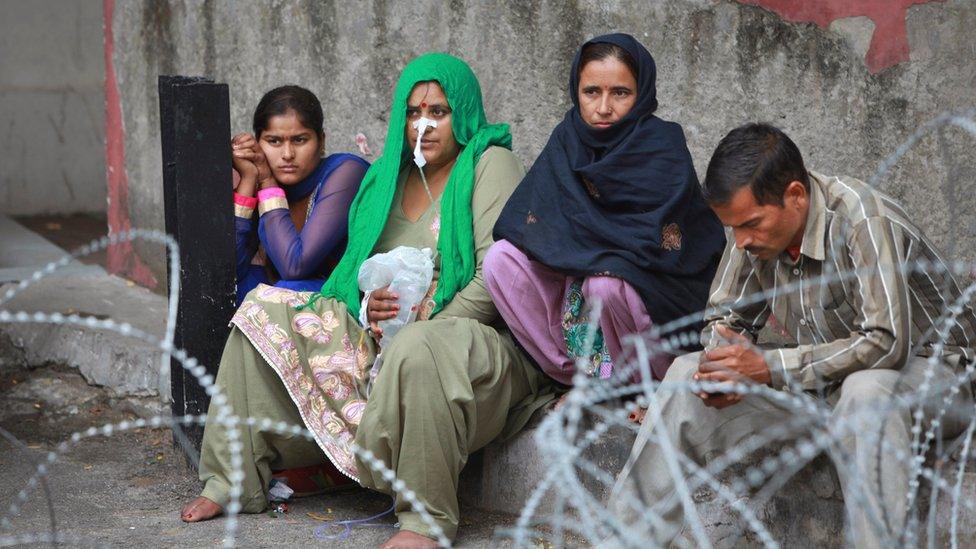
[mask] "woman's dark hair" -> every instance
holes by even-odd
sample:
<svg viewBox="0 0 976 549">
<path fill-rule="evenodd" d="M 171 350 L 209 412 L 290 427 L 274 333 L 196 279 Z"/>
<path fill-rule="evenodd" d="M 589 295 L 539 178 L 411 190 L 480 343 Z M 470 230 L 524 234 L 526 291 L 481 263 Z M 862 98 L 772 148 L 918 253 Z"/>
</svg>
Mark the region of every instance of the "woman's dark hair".
<svg viewBox="0 0 976 549">
<path fill-rule="evenodd" d="M 638 78 L 638 66 L 636 60 L 624 49 L 614 44 L 601 42 L 595 42 L 584 47 L 581 53 L 579 65 L 580 74 L 587 64 L 593 61 L 598 61 L 612 57 L 622 62 L 629 69 L 635 80 Z"/>
<path fill-rule="evenodd" d="M 772 204 L 782 207 L 786 188 L 793 181 L 800 181 L 809 192 L 810 186 L 809 177 L 799 150 L 792 140 L 781 130 L 767 123 L 750 123 L 734 129 L 721 140 L 710 160 L 703 185 L 703 194 L 708 204 L 719 205 L 726 204 L 739 189 L 748 185 L 760 205 Z"/>
<path fill-rule="evenodd" d="M 272 117 L 285 114 L 290 111 L 294 111 L 302 125 L 316 132 L 321 141 L 324 137 L 323 123 L 324 117 L 320 102 L 313 92 L 296 85 L 286 85 L 271 90 L 264 95 L 256 107 L 253 118 L 253 128 L 256 139 L 267 128 Z"/>
</svg>

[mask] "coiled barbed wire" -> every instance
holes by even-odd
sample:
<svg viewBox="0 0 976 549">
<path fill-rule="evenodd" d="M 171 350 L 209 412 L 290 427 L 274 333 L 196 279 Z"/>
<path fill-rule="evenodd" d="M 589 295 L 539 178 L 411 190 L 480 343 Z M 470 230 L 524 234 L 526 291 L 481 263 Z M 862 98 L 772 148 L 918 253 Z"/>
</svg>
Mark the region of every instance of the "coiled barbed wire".
<svg viewBox="0 0 976 549">
<path fill-rule="evenodd" d="M 622 503 L 637 515 L 639 524 L 627 524 L 607 507 L 605 497 L 620 480 L 616 472 L 603 469 L 585 455 L 612 429 L 621 429 L 637 438 L 630 457 L 638 456 L 644 444 L 659 444 L 671 470 L 696 545 L 710 546 L 709 530 L 699 517 L 694 495 L 703 488 L 713 492 L 715 504 L 725 505 L 741 519 L 740 532 L 751 531 L 765 548 L 780 545 L 756 512 L 800 470 L 826 451 L 849 480 L 844 496 L 865 509 L 872 496 L 882 500 L 884 486 L 880 481 L 880 459 L 867 479 L 861 477 L 851 458 L 836 449 L 838 439 L 880 413 L 883 425 L 891 413 L 911 409 L 911 447 L 908 453 L 894 449 L 882 436 L 883 428 L 863 433 L 867 441 L 909 468 L 909 490 L 906 503 L 913 515 L 895 532 L 883 504 L 880 513 L 867 516 L 879 539 L 912 545 L 918 542 L 917 505 L 922 479 L 933 487 L 926 524 L 930 545 L 935 531 L 935 502 L 941 491 L 950 504 L 949 543 L 957 548 L 961 512 L 976 513 L 976 505 L 963 497 L 962 487 L 972 455 L 972 439 L 976 432 L 976 412 L 953 447 L 959 449 L 958 462 L 948 476 L 941 465 L 927 466 L 925 456 L 935 450 L 943 462 L 947 451 L 941 444 L 941 423 L 958 393 L 976 378 L 976 365 L 967 363 L 948 386 L 933 386 L 934 369 L 956 319 L 971 304 L 976 284 L 968 284 L 911 350 L 912 357 L 923 345 L 932 350 L 921 385 L 914 391 L 842 419 L 832 418 L 829 405 L 790 386 L 786 392 L 740 383 L 735 384 L 654 382 L 650 374 L 651 359 L 661 354 L 675 355 L 698 340 L 699 334 L 691 330 L 702 314 L 690 315 L 626 340 L 636 356 L 618 367 L 612 380 L 594 380 L 579 372 L 563 405 L 543 418 L 533 436 L 548 469 L 521 509 L 514 526 L 498 533 L 512 539 L 516 547 L 526 547 L 530 539 L 549 538 L 560 548 L 571 533 L 596 546 L 611 540 L 624 546 L 646 547 L 646 530 L 664 531 L 663 509 L 651 508 L 624 494 Z M 162 351 L 159 367 L 160 394 L 167 392 L 171 357 L 194 377 L 216 404 L 217 416 L 208 418 L 227 427 L 231 457 L 231 501 L 226 508 L 224 546 L 235 545 L 243 474 L 239 427 L 246 426 L 315 439 L 305 426 L 235 416 L 204 365 L 173 346 L 179 290 L 178 244 L 163 232 L 134 230 L 103 237 L 44 267 L 0 295 L 0 309 L 26 288 L 80 257 L 126 240 L 142 239 L 166 245 L 170 261 L 170 293 L 167 321 L 162 340 L 121 321 L 55 313 L 0 310 L 0 323 L 64 324 L 106 330 L 154 344 Z M 657 425 L 657 400 L 668 391 L 719 392 L 766 399 L 791 412 L 788 420 L 742 439 L 740 444 L 700 466 L 675 450 Z M 140 427 L 168 427 L 180 434 L 183 426 L 205 424 L 207 415 L 172 417 L 161 416 L 94 427 L 75 433 L 48 452 L 0 521 L 0 529 L 8 529 L 35 488 L 50 474 L 52 465 L 82 439 L 113 434 Z M 882 162 L 867 183 L 875 188 L 892 167 L 928 134 L 952 125 L 976 137 L 976 109 L 941 115 L 922 125 Z M 353 451 L 402 495 L 444 546 L 451 545 L 412 490 L 372 454 L 355 447 Z M 969 279 L 975 265 L 962 261 L 935 263 L 921 261 L 899 267 L 903 273 L 947 274 Z M 88 543 L 92 542 L 54 531 L 0 536 L 0 547 L 31 543 Z M 871 267 L 854 272 L 836 272 L 828 267 L 818 283 L 840 282 L 871 275 Z M 593 349 L 600 304 L 592 302 L 586 349 Z M 645 426 L 639 427 L 628 420 L 628 413 L 637 406 L 650 407 Z M 920 405 L 941 397 L 936 415 L 927 418 Z M 754 303 L 772 298 L 772 290 L 742 298 L 741 303 Z M 777 293 L 799 291 L 799 284 L 778 288 Z M 544 510 L 546 494 L 555 492 L 549 511 Z M 757 462 L 749 461 L 759 451 L 768 454 Z M 618 403 L 623 398 L 636 398 L 625 407 Z M 584 480 L 595 481 L 599 489 L 588 488 Z M 747 467 L 733 475 L 733 469 L 742 464 Z M 750 502 L 742 499 L 744 493 L 752 493 Z M 551 534 L 537 528 L 548 524 Z"/>
<path fill-rule="evenodd" d="M 633 372 L 647 373 L 648 355 L 641 360 L 615 366 L 621 373 L 608 383 L 579 376 L 564 406 L 543 421 L 535 434 L 537 444 L 550 468 L 529 499 L 515 527 L 506 531 L 518 547 L 526 546 L 528 538 L 544 534 L 530 526 L 547 491 L 556 491 L 561 512 L 559 517 L 548 517 L 559 533 L 565 525 L 578 526 L 561 515 L 576 511 L 579 517 L 600 504 L 613 475 L 599 475 L 582 456 L 591 440 L 587 437 L 576 438 L 577 423 L 585 411 L 599 423 L 592 428 L 606 431 L 615 426 L 634 431 L 625 413 L 609 414 L 599 411 L 621 397 L 639 395 L 638 402 L 646 406 L 655 391 L 706 391 L 720 388 L 701 383 L 690 383 L 682 387 L 648 383 L 628 383 Z M 946 493 L 951 505 L 950 543 L 958 546 L 959 513 L 976 511 L 974 504 L 962 498 L 962 487 L 976 429 L 976 409 L 961 439 L 962 450 L 951 484 L 944 479 L 941 467 L 926 467 L 924 456 L 940 438 L 941 421 L 958 392 L 973 383 L 974 364 L 967 364 L 948 387 L 932 387 L 933 372 L 954 321 L 971 303 L 976 287 L 970 283 L 933 323 L 933 327 L 911 350 L 911 356 L 926 345 L 931 353 L 923 381 L 906 403 L 884 402 L 864 414 L 880 413 L 885 419 L 900 406 L 916 405 L 911 416 L 912 454 L 898 453 L 894 459 L 910 468 L 908 507 L 913 508 L 922 478 Z M 719 493 L 718 499 L 731 506 L 745 492 L 764 484 L 768 488 L 753 499 L 766 500 L 808 462 L 827 449 L 860 418 L 831 422 L 829 406 L 813 398 L 806 398 L 795 388 L 784 392 L 738 384 L 721 388 L 724 392 L 743 395 L 759 393 L 791 408 L 795 414 L 787 424 L 775 426 L 747 438 L 745 443 L 710 461 L 700 474 L 687 468 L 676 480 L 688 494 L 725 472 L 731 466 L 745 461 L 753 451 L 766 450 L 774 440 L 806 426 L 809 433 L 731 480 L 731 496 Z M 950 124 L 976 136 L 975 108 L 959 113 L 946 113 L 923 125 L 881 164 L 869 183 L 873 186 L 926 135 Z M 697 340 L 698 334 L 688 330 L 701 316 L 693 314 L 630 339 L 629 344 L 649 344 L 651 353 L 678 354 L 678 350 Z M 939 265 L 922 261 L 901 267 L 904 272 L 945 274 L 946 269 L 961 279 L 970 279 L 974 265 L 960 260 Z M 848 458 L 833 466 L 845 467 L 851 482 L 845 495 L 863 505 L 867 500 L 866 491 L 880 483 L 860 478 Z M 893 543 L 914 543 L 916 531 L 907 520 L 902 532 L 888 533 L 889 517 L 873 515 L 870 520 L 876 533 Z M 649 541 L 638 532 L 631 532 L 605 507 L 604 518 L 618 534 L 615 542 L 634 547 L 646 547 Z M 870 267 L 863 272 L 825 273 L 823 282 L 872 275 Z M 933 398 L 942 399 L 935 416 L 926 418 L 918 405 Z M 602 483 L 604 491 L 588 492 L 579 480 L 584 473 Z M 744 304 L 768 300 L 773 294 L 772 290 L 741 298 Z M 933 495 L 928 516 L 930 544 L 934 529 L 935 499 Z M 646 509 L 640 519 L 650 524 L 660 524 L 661 515 L 649 516 Z M 582 528 L 574 529 L 589 542 L 599 544 L 606 540 L 589 536 Z M 875 442 L 882 451 L 895 452 L 880 436 Z M 702 531 L 691 523 L 695 542 L 702 543 Z M 745 526 L 757 532 L 760 525 L 745 519 Z M 790 287 L 777 289 L 779 293 L 799 290 L 799 283 Z M 768 547 L 775 545 L 760 535 L 760 543 Z M 663 442 L 655 432 L 649 442 Z M 663 455 L 670 460 L 672 451 L 664 450 Z M 557 537 L 551 540 L 560 545 L 564 541 Z"/>
<path fill-rule="evenodd" d="M 237 516 L 241 510 L 240 499 L 244 475 L 239 425 L 257 426 L 261 429 L 303 436 L 314 440 L 314 435 L 303 425 L 271 424 L 270 420 L 236 417 L 205 367 L 183 350 L 173 348 L 172 338 L 175 331 L 175 306 L 179 293 L 179 271 L 178 244 L 168 235 L 155 231 L 135 230 L 98 239 L 55 262 L 50 263 L 6 292 L 0 303 L 2 305 L 33 284 L 69 264 L 71 260 L 123 241 L 141 238 L 165 244 L 170 255 L 171 273 L 170 315 L 164 339 L 160 340 L 153 335 L 125 322 L 71 314 L 0 310 L 0 323 L 27 323 L 69 325 L 106 330 L 158 346 L 165 353 L 159 369 L 169 371 L 169 355 L 195 378 L 217 408 L 217 417 L 210 419 L 227 427 L 228 445 L 231 468 L 228 478 L 231 484 L 229 492 L 230 500 L 226 508 L 224 546 L 234 546 L 238 524 Z M 17 494 L 0 521 L 0 529 L 8 529 L 33 490 L 49 472 L 58 457 L 84 438 L 98 435 L 107 436 L 134 428 L 163 426 L 165 419 L 159 416 L 146 420 L 125 421 L 75 433 L 48 452 L 26 484 Z M 350 443 L 349 447 L 359 458 L 391 485 L 393 490 L 403 497 L 442 546 L 451 547 L 451 542 L 412 490 L 379 459 L 370 452 Z M 207 414 L 196 416 L 183 416 L 169 421 L 168 425 L 177 433 L 186 424 L 206 424 Z M 49 533 L 46 539 L 56 539 L 56 535 Z M 0 542 L 8 542 L 9 538 L 0 538 Z"/>
</svg>

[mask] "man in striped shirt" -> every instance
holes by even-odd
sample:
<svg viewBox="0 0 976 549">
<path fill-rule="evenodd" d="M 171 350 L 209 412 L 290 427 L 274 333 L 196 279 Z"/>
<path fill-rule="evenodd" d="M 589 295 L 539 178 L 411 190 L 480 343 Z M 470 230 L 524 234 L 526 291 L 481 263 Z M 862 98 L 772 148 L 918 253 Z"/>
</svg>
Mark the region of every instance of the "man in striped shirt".
<svg viewBox="0 0 976 549">
<path fill-rule="evenodd" d="M 749 124 L 731 131 L 719 144 L 709 164 L 703 188 L 708 203 L 732 234 L 713 283 L 701 341 L 706 351 L 677 358 L 657 393 L 661 414 L 657 422 L 649 418 L 615 489 L 615 502 L 628 489 L 663 516 L 669 527 L 652 528 L 652 534 L 663 543 L 671 538 L 684 518 L 680 490 L 676 490 L 662 446 L 647 439 L 651 432 L 669 437 L 671 448 L 702 465 L 707 457 L 742 448 L 768 433 L 764 446 L 783 445 L 825 430 L 834 443 L 828 450 L 839 472 L 847 504 L 850 539 L 858 548 L 899 544 L 909 504 L 914 420 L 924 432 L 934 423 L 935 436 L 956 437 L 966 428 L 974 408 L 970 376 L 976 319 L 967 296 L 941 254 L 893 200 L 858 180 L 807 172 L 797 146 L 781 131 L 767 124 Z M 731 383 L 760 384 L 788 394 L 770 392 L 746 396 L 730 387 Z M 797 407 L 809 399 L 817 399 L 829 418 L 825 422 Z M 771 326 L 782 344 L 758 343 L 759 331 Z M 712 384 L 689 389 L 695 382 Z"/>
</svg>

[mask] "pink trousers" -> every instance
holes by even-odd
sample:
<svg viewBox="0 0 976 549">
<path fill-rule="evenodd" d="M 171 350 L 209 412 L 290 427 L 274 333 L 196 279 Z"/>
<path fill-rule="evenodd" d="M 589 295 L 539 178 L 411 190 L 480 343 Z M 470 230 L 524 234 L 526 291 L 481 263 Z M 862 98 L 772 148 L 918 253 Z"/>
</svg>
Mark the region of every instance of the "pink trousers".
<svg viewBox="0 0 976 549">
<path fill-rule="evenodd" d="M 519 342 L 547 374 L 560 383 L 571 385 L 576 366 L 568 354 L 561 322 L 566 293 L 573 279 L 530 259 L 516 247 L 505 240 L 499 240 L 489 249 L 482 266 L 484 281 L 500 314 Z M 599 324 L 610 355 L 615 364 L 621 364 L 628 356 L 620 341 L 627 335 L 646 332 L 653 324 L 640 295 L 623 279 L 606 276 L 590 276 L 583 281 L 582 290 L 586 302 L 603 301 Z M 651 369 L 655 379 L 662 379 L 673 357 L 668 354 L 652 358 Z"/>
</svg>

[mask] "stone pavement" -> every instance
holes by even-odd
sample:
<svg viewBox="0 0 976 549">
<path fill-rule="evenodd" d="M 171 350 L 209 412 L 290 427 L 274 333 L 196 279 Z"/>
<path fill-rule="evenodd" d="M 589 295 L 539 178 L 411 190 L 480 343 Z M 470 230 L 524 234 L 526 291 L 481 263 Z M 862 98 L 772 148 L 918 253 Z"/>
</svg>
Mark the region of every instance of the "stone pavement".
<svg viewBox="0 0 976 549">
<path fill-rule="evenodd" d="M 53 466 L 48 483 L 53 502 L 55 528 L 59 534 L 81 539 L 68 545 L 151 547 L 175 546 L 188 547 L 219 546 L 225 522 L 221 519 L 198 524 L 184 524 L 179 517 L 180 506 L 197 495 L 200 485 L 172 444 L 172 435 L 168 429 L 145 429 L 82 441 Z M 62 367 L 26 369 L 5 367 L 0 375 L 0 427 L 15 436 L 27 448 L 20 448 L 0 437 L 0 514 L 5 514 L 9 504 L 34 471 L 36 462 L 73 432 L 136 417 L 119 406 L 113 391 L 88 385 L 76 371 Z M 312 543 L 326 547 L 375 547 L 393 533 L 391 516 L 376 521 L 384 526 L 353 528 L 346 540 L 317 541 L 313 531 L 324 524 L 320 519 L 360 519 L 381 513 L 389 507 L 389 498 L 360 488 L 333 494 L 294 500 L 287 514 L 275 519 L 266 514 L 241 516 L 237 540 L 240 547 L 300 546 Z M 511 524 L 513 517 L 466 508 L 458 546 L 483 548 L 511 546 L 506 541 L 493 538 L 494 529 Z M 49 533 L 51 518 L 44 490 L 38 486 L 10 530 L 0 529 L 0 536 Z"/>
</svg>

